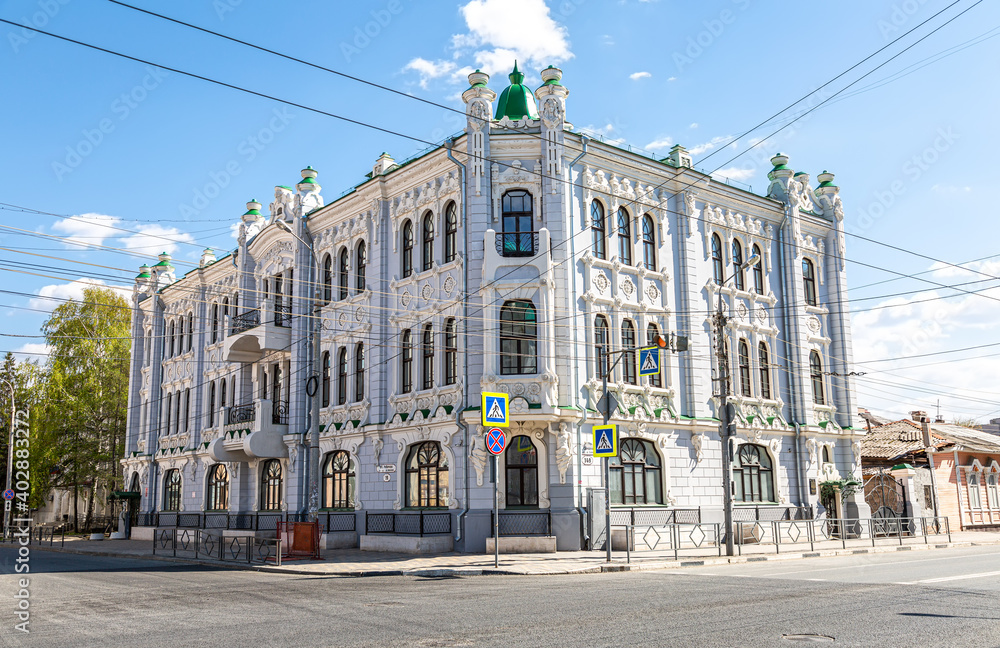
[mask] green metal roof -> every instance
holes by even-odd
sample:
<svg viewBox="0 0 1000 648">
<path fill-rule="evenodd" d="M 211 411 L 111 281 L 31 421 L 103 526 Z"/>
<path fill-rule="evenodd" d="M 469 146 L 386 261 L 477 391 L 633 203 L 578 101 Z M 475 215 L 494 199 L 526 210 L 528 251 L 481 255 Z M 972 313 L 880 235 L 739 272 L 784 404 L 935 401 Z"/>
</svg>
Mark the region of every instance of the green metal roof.
<svg viewBox="0 0 1000 648">
<path fill-rule="evenodd" d="M 505 116 L 512 120 L 519 120 L 527 117 L 534 120 L 539 119 L 534 95 L 528 87 L 523 85 L 524 75 L 518 70 L 516 60 L 513 70 L 508 77 L 511 83 L 501 94 L 497 104 L 496 119 L 501 119 Z"/>
</svg>

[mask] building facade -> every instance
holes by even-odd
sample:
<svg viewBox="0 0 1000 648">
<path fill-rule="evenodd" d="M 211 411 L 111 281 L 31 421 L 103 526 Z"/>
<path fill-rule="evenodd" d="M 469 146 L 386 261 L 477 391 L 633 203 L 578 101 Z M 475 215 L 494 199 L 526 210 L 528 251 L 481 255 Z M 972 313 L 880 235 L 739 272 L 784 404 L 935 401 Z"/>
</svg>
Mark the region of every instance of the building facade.
<svg viewBox="0 0 1000 648">
<path fill-rule="evenodd" d="M 777 154 L 766 196 L 734 188 L 692 168 L 690 154 L 677 145 L 666 159 L 653 159 L 579 134 L 566 119 L 568 91 L 557 68 L 542 70 L 543 85 L 531 92 L 516 68 L 499 99 L 485 73 L 474 72 L 463 96 L 468 124 L 463 134 L 403 164 L 382 153 L 364 182 L 326 205 L 316 171 L 308 167 L 294 186 L 277 186 L 266 214 L 255 200 L 241 217 L 238 249 L 220 259 L 206 249 L 198 268 L 178 278 L 168 254 L 140 272 L 135 284 L 126 481 L 142 494 L 141 511 L 304 514 L 309 508 L 308 467 L 319 471 L 322 510 L 356 514 L 356 535 L 367 536 L 374 516 L 446 512 L 448 541 L 461 551 L 483 551 L 491 528 L 493 477 L 480 422 L 480 391 L 510 394 L 509 444 L 496 474 L 504 516 L 545 514 L 544 531 L 563 550 L 595 545 L 590 490 L 602 488 L 602 466 L 592 458 L 591 428 L 601 421 L 598 346 L 615 351 L 645 346 L 657 337 L 686 336 L 689 350 L 663 353 L 659 375 L 640 377 L 635 353 L 623 353 L 607 380 L 617 405 L 610 418 L 620 428 L 621 452 L 612 462 L 609 495 L 616 508 L 694 509 L 705 522 L 721 519 L 723 487 L 712 313 L 723 303 L 730 398 L 737 416 L 733 466 L 737 508 L 818 507 L 817 482 L 860 473 L 860 429 L 855 429 L 841 201 L 831 173 L 819 173 L 817 186 Z M 319 401 L 320 449 L 309 456 L 310 406 Z M 318 356 L 311 350 L 313 334 L 321 335 Z"/>
</svg>

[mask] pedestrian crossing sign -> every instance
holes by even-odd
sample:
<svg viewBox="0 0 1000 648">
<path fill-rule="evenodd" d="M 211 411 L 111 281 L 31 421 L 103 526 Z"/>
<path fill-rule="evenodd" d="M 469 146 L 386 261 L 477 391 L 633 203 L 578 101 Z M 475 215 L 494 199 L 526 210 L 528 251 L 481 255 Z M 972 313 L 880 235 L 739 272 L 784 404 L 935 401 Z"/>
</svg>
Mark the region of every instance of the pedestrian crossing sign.
<svg viewBox="0 0 1000 648">
<path fill-rule="evenodd" d="M 639 360 L 640 368 L 639 372 L 640 376 L 657 375 L 660 373 L 660 360 L 659 347 L 654 346 L 639 349 Z"/>
<path fill-rule="evenodd" d="M 593 457 L 610 457 L 617 456 L 618 452 L 618 433 L 616 425 L 593 426 Z"/>
<path fill-rule="evenodd" d="M 509 396 L 505 393 L 494 393 L 482 392 L 482 402 L 481 406 L 482 414 L 482 424 L 485 426 L 509 427 L 509 418 L 508 414 L 509 410 Z"/>
</svg>

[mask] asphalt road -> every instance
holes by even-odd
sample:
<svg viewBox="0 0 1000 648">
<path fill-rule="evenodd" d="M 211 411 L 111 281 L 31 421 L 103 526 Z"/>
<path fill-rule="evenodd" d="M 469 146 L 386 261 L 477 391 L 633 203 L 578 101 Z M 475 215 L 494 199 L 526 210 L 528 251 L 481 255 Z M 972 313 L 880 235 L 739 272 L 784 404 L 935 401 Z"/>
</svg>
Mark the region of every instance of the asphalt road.
<svg viewBox="0 0 1000 648">
<path fill-rule="evenodd" d="M 0 641 L 3 645 L 187 647 L 272 646 L 574 646 L 788 646 L 810 644 L 781 638 L 786 634 L 817 634 L 835 637 L 834 646 L 1000 646 L 1000 547 L 970 548 L 758 563 L 666 571 L 557 576 L 477 576 L 462 578 L 381 577 L 375 578 L 317 577 L 229 570 L 136 559 L 119 559 L 33 551 L 31 558 L 30 636 L 13 631 L 16 582 L 22 575 L 12 575 L 13 550 L 0 547 Z"/>
</svg>

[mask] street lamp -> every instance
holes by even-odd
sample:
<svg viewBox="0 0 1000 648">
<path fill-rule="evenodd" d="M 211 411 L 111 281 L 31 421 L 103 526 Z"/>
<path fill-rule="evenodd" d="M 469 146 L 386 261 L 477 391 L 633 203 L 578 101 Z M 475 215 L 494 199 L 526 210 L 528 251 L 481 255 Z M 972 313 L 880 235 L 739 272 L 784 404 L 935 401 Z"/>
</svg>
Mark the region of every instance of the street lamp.
<svg viewBox="0 0 1000 648">
<path fill-rule="evenodd" d="M 311 395 L 309 441 L 306 465 L 307 481 L 309 492 L 308 508 L 309 522 L 318 520 L 319 494 L 318 458 L 319 452 L 319 386 Z M 315 295 L 313 309 L 313 327 L 312 377 L 319 379 L 319 369 L 321 341 L 321 325 L 322 291 L 320 275 L 321 264 L 316 256 L 314 247 L 292 231 L 286 222 L 280 218 L 274 221 L 279 228 L 292 236 L 309 249 L 314 265 L 314 277 Z"/>
<path fill-rule="evenodd" d="M 8 453 L 6 477 L 6 490 L 12 490 L 14 431 L 15 403 L 15 392 L 12 383 L 5 379 L 0 379 L 0 382 L 4 383 L 10 391 L 11 404 L 10 423 L 8 446 Z M 4 515 L 4 538 L 8 534 L 12 512 L 13 510 L 11 501 L 6 501 Z"/>
<path fill-rule="evenodd" d="M 759 263 L 761 255 L 754 253 L 727 279 L 720 283 L 717 311 L 714 317 L 716 332 L 716 351 L 718 360 L 720 389 L 720 438 L 722 445 L 723 485 L 726 545 L 727 556 L 734 556 L 733 526 L 732 476 L 731 453 L 731 426 L 728 402 L 729 373 L 723 333 L 727 319 L 723 311 L 722 288 L 738 274 Z"/>
</svg>

